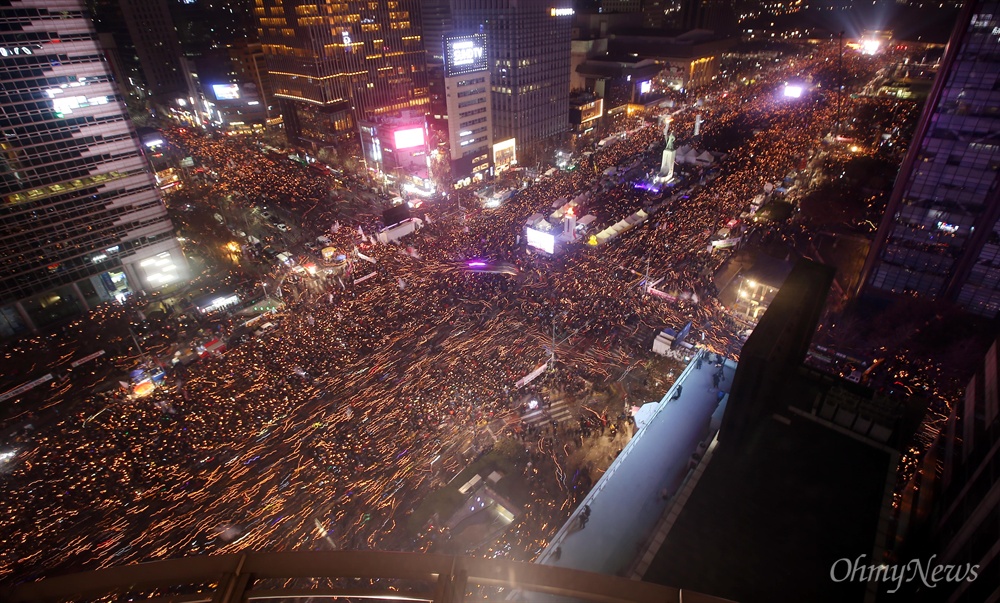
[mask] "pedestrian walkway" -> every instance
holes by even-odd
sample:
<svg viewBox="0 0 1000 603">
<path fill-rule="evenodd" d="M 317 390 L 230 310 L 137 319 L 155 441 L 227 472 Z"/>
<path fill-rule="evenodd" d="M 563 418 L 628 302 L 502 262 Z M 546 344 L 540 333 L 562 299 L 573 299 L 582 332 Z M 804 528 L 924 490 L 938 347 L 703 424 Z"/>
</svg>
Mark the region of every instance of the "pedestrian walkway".
<svg viewBox="0 0 1000 603">
<path fill-rule="evenodd" d="M 522 415 L 521 421 L 527 425 L 534 427 L 544 425 L 549 425 L 553 420 L 560 424 L 575 419 L 574 415 L 567 401 L 564 399 L 551 402 L 551 408 L 545 408 L 544 404 L 540 403 L 538 408 Z"/>
</svg>

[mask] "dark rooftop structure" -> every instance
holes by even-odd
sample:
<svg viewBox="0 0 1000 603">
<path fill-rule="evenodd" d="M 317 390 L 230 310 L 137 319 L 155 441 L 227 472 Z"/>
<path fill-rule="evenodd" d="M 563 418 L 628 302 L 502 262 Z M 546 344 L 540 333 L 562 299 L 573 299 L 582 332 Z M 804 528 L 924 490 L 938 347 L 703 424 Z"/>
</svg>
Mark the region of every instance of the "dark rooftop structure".
<svg viewBox="0 0 1000 603">
<path fill-rule="evenodd" d="M 834 269 L 811 261 L 799 259 L 741 350 L 739 368 L 731 391 L 734 404 L 730 406 L 724 418 L 720 434 L 720 442 L 735 444 L 746 438 L 756 422 L 768 417 L 779 407 L 774 394 L 785 375 L 803 361 L 825 305 L 827 295 L 834 276 Z"/>
<path fill-rule="evenodd" d="M 823 311 L 834 269 L 806 260 L 799 259 L 743 348 L 715 449 L 702 463 L 705 467 L 643 576 L 644 581 L 666 583 L 746 603 L 780 601 L 837 602 L 863 601 L 868 583 L 830 580 L 830 570 L 838 559 L 864 557 L 865 564 L 881 564 L 885 558 L 900 451 L 910 440 L 924 410 L 922 403 L 885 397 L 861 385 L 805 367 L 802 362 Z"/>
<path fill-rule="evenodd" d="M 746 603 L 782 601 L 800 601 L 840 603 L 863 600 L 866 583 L 831 581 L 829 572 L 836 559 L 873 555 L 880 513 L 890 502 L 897 457 L 887 450 L 839 433 L 806 417 L 790 413 L 760 423 L 745 446 L 738 448 L 720 445 L 646 573 L 643 580 L 669 584 Z"/>
<path fill-rule="evenodd" d="M 610 78 L 631 76 L 638 79 L 649 79 L 655 76 L 662 70 L 662 66 L 649 59 L 637 59 L 632 56 L 606 56 L 589 59 L 577 67 L 577 72 L 587 77 L 604 78 Z"/>
<path fill-rule="evenodd" d="M 610 34 L 609 52 L 613 54 L 634 54 L 640 57 L 657 58 L 696 58 L 714 54 L 728 49 L 738 43 L 738 38 L 727 37 L 708 30 L 692 30 L 679 33 L 671 33 L 663 30 L 641 29 L 624 29 Z"/>
</svg>

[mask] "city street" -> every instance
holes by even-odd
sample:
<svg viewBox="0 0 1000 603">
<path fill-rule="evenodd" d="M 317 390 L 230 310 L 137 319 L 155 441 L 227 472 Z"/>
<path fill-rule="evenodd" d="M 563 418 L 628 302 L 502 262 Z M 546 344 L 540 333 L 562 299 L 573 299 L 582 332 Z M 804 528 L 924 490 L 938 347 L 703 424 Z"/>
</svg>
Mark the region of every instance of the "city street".
<svg viewBox="0 0 1000 603">
<path fill-rule="evenodd" d="M 778 94 L 789 75 L 811 72 L 817 80 L 831 79 L 830 49 L 759 72 L 753 83 L 724 82 L 705 90 L 698 111 L 707 120 L 701 140 L 693 138 L 694 111 L 679 112 L 670 126 L 681 143 L 739 145 L 714 167 L 678 167 L 678 185 L 658 194 L 636 181 L 658 165 L 664 132 L 652 122 L 630 124 L 630 134 L 577 157 L 575 170 L 511 179 L 528 183 L 498 208 L 483 208 L 470 190 L 455 192 L 440 209 L 430 202 L 415 213 L 432 218 L 402 245 L 379 245 L 380 211 L 350 212 L 368 200 L 348 193 L 328 175 L 263 153 L 254 142 L 238 137 L 210 137 L 183 127 L 164 129 L 169 141 L 214 175 L 200 194 L 185 201 L 196 207 L 182 224 L 191 250 L 212 270 L 224 265 L 253 289 L 276 285 L 288 307 L 268 319 L 274 328 L 170 374 L 165 386 L 146 398 L 123 399 L 121 392 L 89 396 L 18 446 L 5 468 L 0 579 L 27 579 L 50 573 L 206 552 L 347 548 L 437 550 L 441 526 L 404 527 L 421 500 L 461 470 L 466 442 L 483 441 L 484 426 L 508 425 L 490 437 L 528 450 L 533 469 L 522 468 L 532 506 L 488 549 L 513 559 L 531 560 L 554 538 L 566 538 L 565 564 L 615 572 L 664 504 L 657 494 L 680 478 L 715 404 L 694 387 L 663 409 L 648 429 L 659 430 L 657 463 L 633 463 L 614 476 L 616 501 L 592 503 L 594 522 L 586 531 L 559 535 L 557 530 L 586 495 L 569 486 L 563 465 L 574 453 L 604 446 L 605 429 L 627 425 L 615 381 L 650 355 L 653 334 L 692 322 L 691 343 L 736 360 L 743 330 L 715 297 L 713 278 L 731 252 L 711 249 L 712 235 L 745 212 L 767 183 L 781 182 L 829 134 L 835 106 L 821 89 L 795 101 Z M 592 193 L 580 209 L 596 216 L 598 231 L 646 207 L 650 219 L 599 248 L 577 240 L 548 257 L 521 242 L 528 217 L 585 192 Z M 221 249 L 243 231 L 275 251 L 309 256 L 304 244 L 323 234 L 352 261 L 344 278 L 289 276 L 289 269 L 244 249 L 227 258 Z M 554 368 L 520 391 L 514 384 L 548 359 L 553 326 L 562 341 Z M 476 257 L 512 265 L 520 275 L 462 272 L 455 266 Z M 548 393 L 554 401 L 545 420 L 520 408 L 523 395 Z M 645 295 L 635 276 L 648 270 L 666 297 Z M 595 556 L 588 530 L 597 536 L 624 535 Z M 586 393 L 600 389 L 610 409 L 585 409 Z M 242 321 L 219 316 L 216 336 L 228 338 Z M 845 66 L 860 77 L 876 66 L 852 59 Z M 264 211 L 288 226 L 281 231 Z M 748 126 L 753 136 L 731 136 Z M 453 212 L 456 201 L 473 212 Z M 636 167 L 616 176 L 612 167 Z"/>
</svg>

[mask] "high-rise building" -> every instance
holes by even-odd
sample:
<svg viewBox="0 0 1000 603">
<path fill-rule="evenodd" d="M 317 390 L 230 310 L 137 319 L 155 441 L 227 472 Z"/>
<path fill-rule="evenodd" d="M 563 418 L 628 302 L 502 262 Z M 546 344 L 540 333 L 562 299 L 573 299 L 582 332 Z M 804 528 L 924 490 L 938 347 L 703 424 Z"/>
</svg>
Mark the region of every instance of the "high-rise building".
<svg viewBox="0 0 1000 603">
<path fill-rule="evenodd" d="M 450 0 L 425 0 L 421 2 L 422 22 L 422 37 L 427 54 L 428 61 L 443 62 L 444 58 L 444 37 L 452 31 L 451 5 Z"/>
<path fill-rule="evenodd" d="M 490 74 L 485 35 L 481 34 L 444 37 L 445 53 L 445 83 L 449 138 L 453 182 L 469 183 L 473 179 L 485 177 L 489 172 L 493 135 Z"/>
<path fill-rule="evenodd" d="M 492 86 L 494 141 L 515 138 L 519 153 L 525 151 L 529 156 L 542 150 L 569 129 L 568 113 L 569 109 L 571 37 L 573 10 L 568 0 L 498 0 L 487 2 L 479 0 L 452 0 L 452 14 L 455 31 L 485 33 Z"/>
<path fill-rule="evenodd" d="M 687 588 L 734 601 L 801 601 L 837 603 L 876 600 L 865 593 L 879 586 L 875 580 L 843 578 L 843 558 L 857 560 L 858 566 L 882 565 L 890 551 L 889 527 L 895 515 L 893 488 L 897 482 L 896 470 L 926 407 L 921 400 L 883 394 L 802 364 L 822 314 L 835 269 L 806 260 L 797 261 L 743 347 L 727 396 L 721 369 L 712 377 L 722 401 L 711 422 L 723 411 L 718 437 L 693 457 L 693 474 L 685 489 L 665 511 L 663 526 L 641 578 L 647 582 L 682 584 Z M 758 580 L 770 567 L 782 567 L 782 580 Z M 770 540 L 768 534 L 788 535 Z"/>
<path fill-rule="evenodd" d="M 254 4 L 253 0 L 175 0 L 170 2 L 169 8 L 181 47 L 186 56 L 197 56 L 205 54 L 212 50 L 239 44 L 244 44 L 256 42 L 257 27 L 252 10 Z"/>
<path fill-rule="evenodd" d="M 420 3 L 416 0 L 335 1 L 331 0 L 255 0 L 254 10 L 259 26 L 258 31 L 275 96 L 279 99 L 289 138 L 318 146 L 327 146 L 347 136 L 356 136 L 357 122 L 377 119 L 414 111 L 425 113 L 429 104 L 425 52 L 421 36 Z"/>
<path fill-rule="evenodd" d="M 444 79 L 444 37 L 452 32 L 450 0 L 425 0 L 421 2 L 422 24 L 422 36 L 427 58 L 429 98 L 429 125 L 431 126 L 434 138 L 441 142 L 447 129 L 447 109 Z"/>
<path fill-rule="evenodd" d="M 183 106 L 194 103 L 197 96 L 190 68 L 182 54 L 177 35 L 166 0 L 119 0 L 127 27 L 136 51 L 152 100 L 162 107 Z"/>
<path fill-rule="evenodd" d="M 1000 544 L 1000 477 L 991 469 L 995 466 L 994 453 L 1000 441 L 1000 395 L 998 385 L 1000 339 L 990 347 L 981 366 L 967 386 L 963 402 L 954 405 L 946 432 L 942 492 L 934 517 L 932 532 L 942 563 L 969 563 L 979 565 L 981 576 L 988 578 L 976 584 L 958 584 L 954 589 L 953 601 L 982 601 L 1000 598 L 1000 582 L 994 579 L 1000 575 L 1000 557 L 994 553 Z"/>
<path fill-rule="evenodd" d="M 148 95 L 148 87 L 135 46 L 132 41 L 119 0 L 87 0 L 86 4 L 96 30 L 102 36 L 101 45 L 112 64 L 112 72 L 119 81 L 119 86 L 125 88 L 130 96 L 129 101 L 144 101 Z M 121 73 L 116 72 L 115 62 L 120 63 Z M 111 59 L 109 55 L 117 55 L 117 60 Z"/>
<path fill-rule="evenodd" d="M 1000 144 L 1000 16 L 1000 2 L 973 1 L 962 9 L 934 84 L 895 183 L 894 188 L 863 270 L 861 282 L 869 293 L 916 295 L 954 302 L 974 314 L 992 317 L 1000 311 Z"/>
<path fill-rule="evenodd" d="M 901 501 L 901 508 L 910 511 L 918 528 L 908 543 L 908 554 L 898 561 L 901 565 L 913 559 L 934 559 L 935 564 L 954 566 L 965 579 L 942 581 L 934 589 L 922 584 L 909 584 L 900 593 L 903 599 L 917 603 L 940 601 L 963 603 L 997 600 L 1000 596 L 1000 558 L 996 553 L 1000 543 L 1000 473 L 996 472 L 997 460 L 996 452 L 1000 442 L 1000 389 L 997 384 L 1000 370 L 1000 340 L 995 340 L 968 383 L 962 399 L 953 403 L 946 427 L 940 432 L 937 444 L 927 451 L 923 469 L 914 475 L 915 487 L 908 488 Z M 976 566 L 976 577 L 969 574 L 970 566 Z"/>
<path fill-rule="evenodd" d="M 82 0 L 13 0 L 0 7 L 0 53 L 3 67 L 0 100 L 4 137 L 0 147 L 0 196 L 0 335 L 8 336 L 35 330 L 132 291 L 147 292 L 186 277 L 186 264 L 154 181 Z"/>
<path fill-rule="evenodd" d="M 236 81 L 242 83 L 253 83 L 256 88 L 261 102 L 265 104 L 265 111 L 268 118 L 272 117 L 273 92 L 267 70 L 261 45 L 257 43 L 244 42 L 232 46 L 228 49 L 233 68 L 233 76 Z"/>
</svg>

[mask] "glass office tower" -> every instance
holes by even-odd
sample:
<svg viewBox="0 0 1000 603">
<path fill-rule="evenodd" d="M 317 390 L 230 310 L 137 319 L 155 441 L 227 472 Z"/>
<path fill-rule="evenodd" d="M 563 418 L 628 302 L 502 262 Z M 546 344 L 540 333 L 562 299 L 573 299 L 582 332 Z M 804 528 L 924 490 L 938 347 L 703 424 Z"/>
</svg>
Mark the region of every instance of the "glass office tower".
<svg viewBox="0 0 1000 603">
<path fill-rule="evenodd" d="M 452 16 L 455 30 L 464 33 L 485 33 L 491 78 L 494 133 L 494 141 L 515 138 L 518 149 L 530 153 L 539 151 L 569 129 L 569 92 L 571 41 L 573 10 L 568 0 L 452 0 Z"/>
<path fill-rule="evenodd" d="M 421 36 L 420 3 L 416 0 L 254 0 L 254 12 L 259 24 L 258 32 L 275 95 L 279 100 L 289 138 L 325 147 L 357 132 L 356 122 L 375 120 L 408 112 L 427 113 L 429 97 L 425 52 Z"/>
<path fill-rule="evenodd" d="M 82 0 L 11 0 L 0 4 L 0 100 L 3 137 L 0 144 L 0 337 L 25 333 L 84 312 L 97 304 L 135 292 L 148 292 L 186 278 L 186 264 L 148 164 L 143 156 Z"/>
<path fill-rule="evenodd" d="M 954 302 L 973 313 L 993 318 L 1000 310 L 1000 193 L 998 178 L 1000 171 L 1000 2 L 973 2 L 963 7 L 936 80 L 920 120 L 862 274 L 862 281 L 871 292 L 925 296 Z"/>
</svg>

